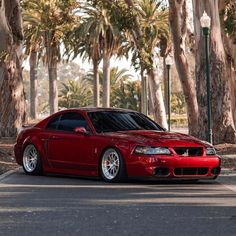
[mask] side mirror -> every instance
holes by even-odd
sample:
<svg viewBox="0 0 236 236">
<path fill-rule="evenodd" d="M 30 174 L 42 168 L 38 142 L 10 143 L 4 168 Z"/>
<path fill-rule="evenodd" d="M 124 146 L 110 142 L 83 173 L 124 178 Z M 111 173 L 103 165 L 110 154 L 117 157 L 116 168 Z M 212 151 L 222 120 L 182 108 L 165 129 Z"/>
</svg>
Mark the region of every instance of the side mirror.
<svg viewBox="0 0 236 236">
<path fill-rule="evenodd" d="M 88 134 L 87 130 L 83 127 L 78 127 L 74 129 L 74 130 L 76 134 L 87 135 Z"/>
</svg>

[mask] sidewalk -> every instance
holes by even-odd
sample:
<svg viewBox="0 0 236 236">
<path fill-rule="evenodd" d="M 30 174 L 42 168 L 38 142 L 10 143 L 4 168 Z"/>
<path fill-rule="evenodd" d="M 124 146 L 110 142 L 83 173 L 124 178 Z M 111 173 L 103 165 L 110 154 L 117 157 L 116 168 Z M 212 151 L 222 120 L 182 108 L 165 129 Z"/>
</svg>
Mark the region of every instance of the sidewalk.
<svg viewBox="0 0 236 236">
<path fill-rule="evenodd" d="M 231 154 L 227 155 L 219 155 L 221 158 L 221 167 L 222 169 L 221 174 L 236 174 L 236 154 Z"/>
</svg>

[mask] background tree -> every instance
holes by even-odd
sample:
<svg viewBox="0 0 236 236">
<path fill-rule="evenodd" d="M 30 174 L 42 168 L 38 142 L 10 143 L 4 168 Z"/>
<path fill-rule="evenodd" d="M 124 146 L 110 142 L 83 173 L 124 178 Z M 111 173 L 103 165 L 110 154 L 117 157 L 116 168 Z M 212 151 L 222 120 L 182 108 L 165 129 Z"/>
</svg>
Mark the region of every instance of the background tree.
<svg viewBox="0 0 236 236">
<path fill-rule="evenodd" d="M 75 9 L 79 6 L 76 0 L 23 0 L 24 14 L 25 26 L 25 32 L 27 32 L 28 38 L 32 39 L 32 42 L 35 43 L 39 40 L 43 40 L 44 54 L 44 62 L 48 65 L 49 83 L 49 97 L 50 115 L 58 110 L 58 100 L 57 77 L 57 64 L 61 59 L 61 50 L 60 46 L 62 43 L 67 32 L 72 30 L 78 23 L 78 17 L 74 13 Z"/>
<path fill-rule="evenodd" d="M 196 92 L 196 87 L 195 82 L 191 76 L 189 65 L 189 63 L 187 59 L 186 50 L 187 24 L 187 11 L 186 0 L 177 1 L 173 1 L 169 0 L 169 16 L 171 32 L 173 40 L 173 44 L 175 61 L 179 77 L 180 78 L 184 94 L 187 107 L 188 124 L 189 132 L 192 136 L 197 136 L 198 130 L 199 129 L 198 124 L 198 106 Z"/>
<path fill-rule="evenodd" d="M 129 109 L 134 110 L 141 112 L 141 85 L 140 81 L 132 81 L 128 80 L 126 81 L 122 81 L 119 87 L 115 88 L 112 93 L 114 98 L 112 101 L 113 108 L 114 107 Z"/>
<path fill-rule="evenodd" d="M 31 12 L 29 12 L 29 8 L 28 1 L 22 1 L 22 4 L 21 2 L 23 13 L 22 11 L 23 21 L 24 45 L 25 51 L 25 56 L 29 57 L 30 73 L 30 98 L 29 96 L 30 103 L 30 112 L 29 116 L 33 119 L 36 119 L 37 115 L 38 99 L 38 93 L 37 89 L 38 85 L 38 67 L 39 59 L 43 49 L 43 37 L 41 33 L 30 24 L 28 23 L 32 21 L 32 19 Z"/>
<path fill-rule="evenodd" d="M 235 127 L 233 119 L 231 99 L 230 80 L 232 75 L 231 60 L 227 56 L 226 51 L 224 47 L 219 16 L 219 1 L 205 0 L 207 1 L 193 1 L 194 25 L 196 46 L 196 72 L 197 94 L 199 109 L 199 117 L 198 121 L 199 131 L 199 137 L 206 140 L 207 130 L 207 110 L 206 85 L 204 56 L 204 42 L 202 34 L 202 30 L 200 24 L 200 18 L 205 10 L 211 18 L 210 39 L 210 75 L 212 83 L 211 91 L 212 95 L 213 140 L 214 144 L 223 143 L 223 142 L 236 143 L 236 138 Z"/>
<path fill-rule="evenodd" d="M 220 9 L 221 10 L 220 12 L 223 17 L 223 24 L 225 32 L 227 32 L 228 33 L 231 38 L 232 36 L 233 43 L 235 43 L 236 45 L 236 2 L 232 0 L 225 0 L 219 3 Z"/>
<path fill-rule="evenodd" d="M 81 77 L 77 80 L 70 80 L 67 82 L 63 82 L 62 85 L 63 87 L 60 92 L 59 101 L 59 106 L 63 108 L 68 108 L 83 107 L 90 106 L 92 103 L 92 87 L 89 81 L 82 77 Z"/>
<path fill-rule="evenodd" d="M 140 81 L 134 80 L 133 79 L 133 75 L 129 73 L 129 71 L 125 69 L 119 69 L 119 67 L 112 67 L 111 69 L 110 78 L 111 100 L 111 107 L 124 108 L 140 111 L 140 104 L 141 88 Z M 85 78 L 91 85 L 93 81 L 93 72 L 90 73 L 89 72 Z M 100 84 L 102 84 L 103 78 L 103 71 L 99 70 L 99 78 Z M 100 92 L 102 96 L 102 89 Z"/>
<path fill-rule="evenodd" d="M 83 8 L 84 10 L 84 15 L 82 18 L 84 21 L 83 34 L 89 37 L 92 41 L 92 46 L 95 50 L 100 49 L 100 54 L 102 55 L 103 65 L 103 95 L 102 99 L 103 103 L 103 107 L 110 107 L 110 61 L 111 57 L 115 54 L 119 46 L 120 42 L 120 33 L 115 24 L 111 23 L 111 18 L 112 14 L 117 14 L 109 9 L 109 1 L 88 1 Z"/>
<path fill-rule="evenodd" d="M 29 114 L 32 119 L 36 119 L 37 117 L 38 98 L 37 86 L 38 84 L 38 54 L 37 49 L 33 48 L 32 48 L 30 52 L 29 60 L 30 68 L 30 114 Z"/>
<path fill-rule="evenodd" d="M 236 2 L 233 0 L 225 0 L 223 1 L 219 1 L 219 7 L 221 23 L 221 35 L 222 33 L 224 47 L 227 55 L 227 59 L 232 62 L 231 63 L 231 71 L 232 75 L 230 77 L 231 102 L 232 106 L 232 111 L 234 120 L 234 124 L 236 127 L 236 84 L 235 80 L 236 76 Z"/>
<path fill-rule="evenodd" d="M 131 26 L 128 28 L 131 33 L 132 36 L 135 43 L 134 45 L 138 48 L 139 48 L 139 40 L 142 39 L 142 33 L 140 28 L 139 27 L 140 24 L 138 16 L 135 13 L 135 9 L 136 9 L 135 5 L 135 1 L 131 0 L 125 0 L 123 1 L 127 4 L 129 13 L 127 18 L 129 18 L 133 20 L 132 24 L 128 24 Z M 142 88 L 141 91 L 141 111 L 144 113 L 146 113 L 147 108 L 147 104 L 144 103 L 147 103 L 147 91 L 146 84 L 147 86 L 146 77 L 144 74 L 144 69 L 142 65 L 143 64 L 140 64 L 140 68 L 141 72 L 140 72 Z"/>
<path fill-rule="evenodd" d="M 166 116 L 161 88 L 161 79 L 158 79 L 157 74 L 157 69 L 154 63 L 154 60 L 157 55 L 156 50 L 157 47 L 160 47 L 160 43 L 162 39 L 166 39 L 169 37 L 168 16 L 168 12 L 164 9 L 163 9 L 160 1 L 154 0 L 149 1 L 147 0 L 143 0 L 139 1 L 125 1 L 131 10 L 135 12 L 135 14 L 133 13 L 134 22 L 135 26 L 132 28 L 128 28 L 128 29 L 133 37 L 133 44 L 135 48 L 133 55 L 133 63 L 139 64 L 141 73 L 142 80 L 144 80 L 144 74 L 145 70 L 149 78 L 151 103 L 152 101 L 154 115 L 154 119 L 158 122 L 164 127 L 167 127 Z"/>
<path fill-rule="evenodd" d="M 20 9 L 19 0 L 1 0 L 0 3 L 0 72 L 0 137 L 12 137 L 16 135 L 18 130 L 20 129 L 25 119 L 25 103 L 23 91 L 22 70 L 22 42 L 23 38 L 22 29 L 22 22 Z"/>
<path fill-rule="evenodd" d="M 75 58 L 78 56 L 82 57 L 85 61 L 87 59 L 92 62 L 93 68 L 93 103 L 94 107 L 100 107 L 100 94 L 99 71 L 99 65 L 102 59 L 102 42 L 99 37 L 95 34 L 94 29 L 100 20 L 100 16 L 96 10 L 97 9 L 87 9 L 85 4 L 86 13 L 81 19 L 80 25 L 71 32 L 69 32 L 68 37 L 66 37 L 65 45 L 66 49 L 66 54 L 70 57 Z"/>
<path fill-rule="evenodd" d="M 133 77 L 129 72 L 128 70 L 124 69 L 119 69 L 118 67 L 114 67 L 112 68 L 111 69 L 110 77 L 111 95 L 111 107 L 119 107 L 117 103 L 118 96 L 126 96 L 126 94 L 124 93 L 117 94 L 116 91 L 118 91 L 121 86 L 126 82 L 132 79 Z M 100 75 L 103 76 L 103 74 Z"/>
</svg>

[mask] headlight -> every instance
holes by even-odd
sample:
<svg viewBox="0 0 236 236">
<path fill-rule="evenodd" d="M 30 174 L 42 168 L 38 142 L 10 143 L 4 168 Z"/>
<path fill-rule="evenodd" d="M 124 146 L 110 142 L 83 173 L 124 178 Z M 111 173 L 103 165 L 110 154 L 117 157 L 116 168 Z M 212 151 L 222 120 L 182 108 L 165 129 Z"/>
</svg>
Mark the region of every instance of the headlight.
<svg viewBox="0 0 236 236">
<path fill-rule="evenodd" d="M 169 149 L 164 147 L 158 147 L 142 146 L 137 146 L 134 151 L 135 154 L 139 154 L 152 155 L 159 155 L 157 154 L 166 155 L 170 155 L 171 153 Z"/>
<path fill-rule="evenodd" d="M 206 155 L 215 155 L 216 153 L 215 149 L 213 147 L 209 147 L 207 148 L 206 149 Z"/>
</svg>

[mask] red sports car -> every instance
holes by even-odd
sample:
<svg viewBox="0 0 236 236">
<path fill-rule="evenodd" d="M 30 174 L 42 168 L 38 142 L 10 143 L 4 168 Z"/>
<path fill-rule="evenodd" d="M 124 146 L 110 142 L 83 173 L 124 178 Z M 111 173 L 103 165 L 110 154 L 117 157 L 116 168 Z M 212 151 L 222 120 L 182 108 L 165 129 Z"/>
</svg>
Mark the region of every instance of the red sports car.
<svg viewBox="0 0 236 236">
<path fill-rule="evenodd" d="M 156 123 L 144 115 L 140 113 L 128 110 L 120 109 L 90 108 L 83 108 L 79 109 L 71 109 L 61 111 L 50 116 L 32 127 L 26 128 L 19 133 L 15 147 L 15 157 L 18 164 L 23 166 L 24 171 L 28 174 L 33 175 L 37 175 L 45 173 L 57 173 L 84 176 L 102 177 L 105 181 L 112 182 L 122 181 L 129 177 L 150 177 L 158 179 L 165 178 L 188 179 L 214 179 L 220 174 L 220 159 L 216 154 L 214 148 L 209 144 L 190 136 L 178 133 L 167 132 Z"/>
</svg>

